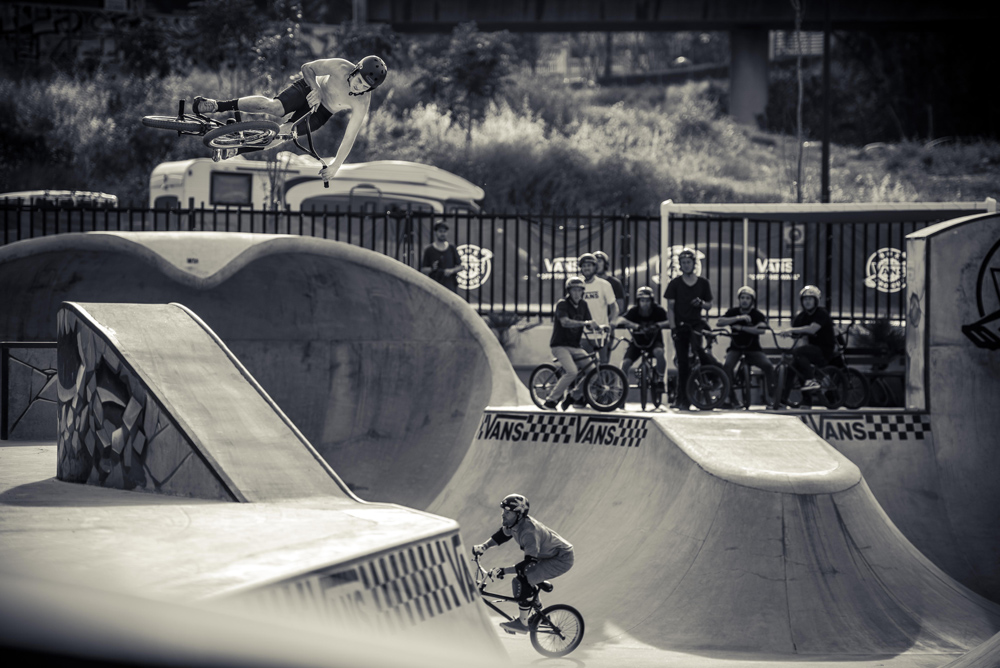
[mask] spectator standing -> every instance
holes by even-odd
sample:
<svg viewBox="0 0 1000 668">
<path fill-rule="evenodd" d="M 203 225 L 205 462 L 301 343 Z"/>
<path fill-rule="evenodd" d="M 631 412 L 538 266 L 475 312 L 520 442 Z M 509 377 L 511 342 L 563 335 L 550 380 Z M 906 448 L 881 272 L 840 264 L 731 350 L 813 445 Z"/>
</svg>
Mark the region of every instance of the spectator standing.
<svg viewBox="0 0 1000 668">
<path fill-rule="evenodd" d="M 457 293 L 458 289 L 457 274 L 465 268 L 457 251 L 453 245 L 449 243 L 447 236 L 449 229 L 448 225 L 443 221 L 438 221 L 433 227 L 434 241 L 424 249 L 421 265 L 421 272 L 429 276 L 450 290 Z"/>
<path fill-rule="evenodd" d="M 596 275 L 597 259 L 593 253 L 585 253 L 578 258 L 578 267 L 585 281 L 585 287 L 583 298 L 587 304 L 592 318 L 600 326 L 608 326 L 618 318 L 619 313 L 614 291 L 610 283 Z M 603 348 L 599 351 L 601 363 L 607 363 L 609 358 L 612 339 L 609 335 Z M 585 349 L 592 349 L 590 341 L 585 338 L 584 343 Z"/>
<path fill-rule="evenodd" d="M 594 253 L 597 262 L 596 275 L 600 278 L 607 280 L 611 285 L 614 292 L 619 314 L 625 312 L 626 301 L 624 287 L 621 281 L 610 273 L 610 267 L 609 256 L 604 252 L 599 250 Z"/>
<path fill-rule="evenodd" d="M 701 349 L 701 336 L 694 331 L 702 328 L 702 311 L 711 307 L 713 297 L 710 284 L 706 279 L 695 274 L 696 259 L 694 251 L 685 247 L 678 255 L 678 260 L 681 274 L 669 282 L 664 294 L 667 301 L 668 320 L 676 350 L 678 374 L 677 403 L 673 406 L 680 410 L 690 410 L 690 403 L 686 391 L 686 384 L 690 375 L 690 359 L 691 345 Z"/>
</svg>

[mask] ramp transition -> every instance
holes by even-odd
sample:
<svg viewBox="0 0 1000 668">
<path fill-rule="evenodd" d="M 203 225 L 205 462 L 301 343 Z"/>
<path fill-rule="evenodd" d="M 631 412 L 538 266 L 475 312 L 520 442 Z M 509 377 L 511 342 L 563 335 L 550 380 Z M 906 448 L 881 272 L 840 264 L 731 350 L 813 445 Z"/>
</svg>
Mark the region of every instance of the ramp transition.
<svg viewBox="0 0 1000 668">
<path fill-rule="evenodd" d="M 632 417 L 491 410 L 485 414 L 473 444 L 448 488 L 430 505 L 429 511 L 458 519 L 469 542 L 480 542 L 499 526 L 498 500 L 514 490 L 528 496 L 533 514 L 575 544 L 575 568 L 557 581 L 557 598 L 581 608 L 589 625 L 582 651 L 623 643 L 694 652 L 732 651 L 792 655 L 882 655 L 908 652 L 958 654 L 971 650 L 1000 630 L 1000 608 L 960 585 L 920 554 L 900 533 L 878 505 L 856 467 L 795 418 L 759 414 Z M 515 555 L 509 547 L 488 551 L 490 565 L 509 564 Z"/>
</svg>

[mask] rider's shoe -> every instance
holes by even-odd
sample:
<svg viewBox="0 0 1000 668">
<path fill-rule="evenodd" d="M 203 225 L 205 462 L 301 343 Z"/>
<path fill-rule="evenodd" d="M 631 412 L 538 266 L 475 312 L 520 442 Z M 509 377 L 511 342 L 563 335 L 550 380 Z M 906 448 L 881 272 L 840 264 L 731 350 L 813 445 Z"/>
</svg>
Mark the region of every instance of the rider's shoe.
<svg viewBox="0 0 1000 668">
<path fill-rule="evenodd" d="M 202 114 L 216 112 L 218 111 L 218 104 L 216 100 L 211 99 L 200 96 L 195 96 L 193 104 L 193 110 L 195 114 Z"/>
<path fill-rule="evenodd" d="M 530 630 L 528 626 L 522 623 L 520 619 L 514 619 L 514 620 L 500 624 L 500 627 L 509 633 L 516 633 L 527 634 Z"/>
<path fill-rule="evenodd" d="M 571 395 L 568 395 L 560 402 L 559 407 L 562 411 L 566 411 L 572 405 L 574 401 Z"/>
<path fill-rule="evenodd" d="M 803 392 L 808 392 L 815 391 L 821 389 L 820 384 L 815 380 L 812 379 L 807 381 L 802 385 L 801 390 Z"/>
<path fill-rule="evenodd" d="M 556 410 L 557 406 L 557 405 L 556 401 L 548 400 L 544 402 L 543 407 L 548 410 Z"/>
</svg>

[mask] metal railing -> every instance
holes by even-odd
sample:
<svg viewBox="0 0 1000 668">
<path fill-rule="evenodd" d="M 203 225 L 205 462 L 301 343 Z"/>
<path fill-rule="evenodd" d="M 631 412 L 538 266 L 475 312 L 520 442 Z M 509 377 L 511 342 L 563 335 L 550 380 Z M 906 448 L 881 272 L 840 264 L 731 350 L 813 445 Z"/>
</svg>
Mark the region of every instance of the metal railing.
<svg viewBox="0 0 1000 668">
<path fill-rule="evenodd" d="M 852 222 L 831 222 L 820 217 L 806 220 L 751 220 L 747 225 L 742 215 L 671 215 L 665 227 L 659 216 L 597 213 L 544 215 L 513 213 L 454 212 L 446 215 L 450 242 L 457 247 L 467 268 L 459 274 L 459 295 L 482 313 L 502 312 L 524 316 L 550 316 L 563 291 L 564 279 L 579 272 L 575 260 L 583 252 L 602 250 L 611 258 L 610 271 L 623 282 L 628 303 L 638 286 L 649 285 L 662 297 L 665 286 L 660 284 L 678 273 L 674 259 L 680 247 L 693 247 L 699 258 L 699 273 L 710 281 L 715 299 L 708 317 L 718 317 L 736 302 L 735 294 L 740 285 L 749 284 L 758 292 L 758 307 L 774 322 L 786 320 L 799 310 L 798 291 L 805 284 L 817 284 L 823 291 L 825 305 L 840 322 L 886 319 L 902 324 L 906 311 L 905 268 L 905 236 L 949 216 L 916 215 Z M 67 207 L 54 209 L 0 204 L 3 244 L 55 234 L 97 231 L 205 231 L 302 235 L 344 242 L 376 251 L 419 270 L 423 249 L 433 241 L 432 225 L 443 216 L 423 211 L 372 213 L 337 209 L 318 211 L 267 211 L 238 208 L 140 209 Z M 661 267 L 661 234 L 666 230 L 670 245 L 666 252 L 667 266 Z"/>
</svg>

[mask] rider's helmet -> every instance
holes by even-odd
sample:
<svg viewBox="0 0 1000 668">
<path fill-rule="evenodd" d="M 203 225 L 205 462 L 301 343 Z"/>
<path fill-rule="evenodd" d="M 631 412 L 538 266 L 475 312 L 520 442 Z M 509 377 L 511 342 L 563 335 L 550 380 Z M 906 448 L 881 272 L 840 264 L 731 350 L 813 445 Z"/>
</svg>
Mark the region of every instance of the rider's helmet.
<svg viewBox="0 0 1000 668">
<path fill-rule="evenodd" d="M 821 298 L 821 290 L 817 287 L 813 285 L 805 285 L 800 291 L 800 300 L 805 297 L 814 297 L 818 303 Z"/>
<path fill-rule="evenodd" d="M 565 282 L 565 289 L 568 294 L 571 287 L 576 287 L 585 288 L 586 284 L 585 280 L 579 276 L 573 276 L 568 278 Z"/>
<path fill-rule="evenodd" d="M 352 74 L 359 73 L 363 80 L 369 85 L 371 90 L 377 87 L 386 80 L 387 72 L 387 68 L 384 62 L 380 57 L 374 55 L 370 55 L 363 58 L 356 66 Z"/>
<path fill-rule="evenodd" d="M 696 261 L 696 256 L 693 250 L 689 248 L 685 247 L 678 253 L 677 257 L 678 263 L 686 257 L 690 258 L 692 261 Z"/>
<path fill-rule="evenodd" d="M 594 257 L 604 262 L 605 269 L 608 269 L 610 266 L 609 256 L 603 251 L 599 250 L 593 253 Z"/>
<path fill-rule="evenodd" d="M 748 294 L 756 303 L 756 292 L 752 287 L 748 286 L 741 286 L 737 292 L 737 299 L 744 294 Z"/>
<path fill-rule="evenodd" d="M 646 297 L 652 300 L 655 299 L 654 292 L 649 286 L 643 286 L 638 288 L 636 294 L 636 298 L 637 302 L 640 298 Z"/>
<path fill-rule="evenodd" d="M 587 253 L 580 255 L 577 261 L 578 267 L 587 262 L 592 262 L 596 265 L 597 259 L 594 253 Z"/>
<path fill-rule="evenodd" d="M 510 494 L 504 497 L 500 504 L 503 509 L 512 511 L 516 513 L 521 517 L 527 515 L 529 510 L 529 503 L 526 497 L 520 494 Z"/>
</svg>

